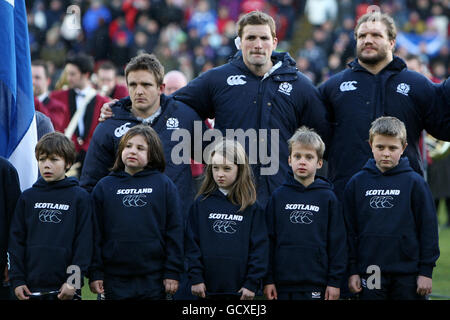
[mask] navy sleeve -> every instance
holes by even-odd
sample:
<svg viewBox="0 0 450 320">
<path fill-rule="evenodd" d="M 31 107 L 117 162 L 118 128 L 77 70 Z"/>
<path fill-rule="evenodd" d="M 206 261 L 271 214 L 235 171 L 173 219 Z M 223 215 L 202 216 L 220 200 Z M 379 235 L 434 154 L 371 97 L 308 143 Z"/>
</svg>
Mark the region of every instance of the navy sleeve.
<svg viewBox="0 0 450 320">
<path fill-rule="evenodd" d="M 274 197 L 272 196 L 269 200 L 266 206 L 265 211 L 265 216 L 268 235 L 269 247 L 269 255 L 268 272 L 263 280 L 263 284 L 266 285 L 270 284 L 274 284 L 273 265 L 274 257 L 274 253 L 276 241 L 275 232 L 275 210 Z"/>
<path fill-rule="evenodd" d="M 26 240 L 27 234 L 24 216 L 25 212 L 25 200 L 20 196 L 11 222 L 8 251 L 9 255 L 9 263 L 10 261 L 8 272 L 12 287 L 14 289 L 19 286 L 26 284 L 25 256 L 26 252 Z"/>
<path fill-rule="evenodd" d="M 83 192 L 83 197 L 79 199 L 77 206 L 77 222 L 75 234 L 75 238 L 73 244 L 73 255 L 72 264 L 80 267 L 82 278 L 87 274 L 91 261 L 93 249 L 93 235 L 92 216 L 93 206 L 91 198 L 87 192 Z"/>
<path fill-rule="evenodd" d="M 166 190 L 168 196 L 166 206 L 168 208 L 167 212 L 165 241 L 166 245 L 165 249 L 166 255 L 164 279 L 169 279 L 180 280 L 180 276 L 184 269 L 184 253 L 183 249 L 184 229 L 184 224 L 181 209 L 181 202 L 175 185 L 170 181 Z"/>
<path fill-rule="evenodd" d="M 357 263 L 357 243 L 358 239 L 357 230 L 357 214 L 356 205 L 354 199 L 354 190 L 353 181 L 351 180 L 346 186 L 344 192 L 344 201 L 343 203 L 344 219 L 346 226 L 347 232 L 348 254 L 348 264 L 350 275 L 358 274 Z"/>
<path fill-rule="evenodd" d="M 215 118 L 214 102 L 212 101 L 213 93 L 210 87 L 211 80 L 208 79 L 210 72 L 206 72 L 192 80 L 185 86 L 176 91 L 173 95 L 175 99 L 183 102 L 188 105 L 196 111 L 204 121 L 207 118 Z"/>
<path fill-rule="evenodd" d="M 187 226 L 186 256 L 188 261 L 188 274 L 191 281 L 193 285 L 205 282 L 203 275 L 204 269 L 200 247 L 199 241 L 199 234 L 198 209 L 197 202 L 194 202 L 189 211 Z"/>
<path fill-rule="evenodd" d="M 97 184 L 91 195 L 93 203 L 93 213 L 92 217 L 93 227 L 93 246 L 92 259 L 91 264 L 89 268 L 89 282 L 91 282 L 104 279 L 102 255 L 101 250 L 104 237 L 103 206 L 103 198 L 101 184 Z"/>
<path fill-rule="evenodd" d="M 425 79 L 421 88 L 420 93 L 417 97 L 421 106 L 424 129 L 430 134 L 437 139 L 448 141 L 450 141 L 450 109 L 447 102 L 445 104 L 445 94 L 443 85 L 439 86 L 434 85 L 429 79 Z"/>
<path fill-rule="evenodd" d="M 98 181 L 109 174 L 109 169 L 113 166 L 115 159 L 114 143 L 104 129 L 103 130 L 105 124 L 100 124 L 95 130 L 94 134 L 90 142 L 84 163 L 80 178 L 80 186 L 84 188 L 90 193 Z"/>
<path fill-rule="evenodd" d="M 302 101 L 303 105 L 298 109 L 299 115 L 299 124 L 315 129 L 316 131 L 321 137 L 325 144 L 329 143 L 331 136 L 331 126 L 328 120 L 328 113 L 320 95 L 319 91 L 309 80 L 305 79 L 302 83 L 302 89 L 299 93 L 298 101 Z"/>
<path fill-rule="evenodd" d="M 416 223 L 416 230 L 418 230 L 418 234 L 420 250 L 419 274 L 431 278 L 433 269 L 440 254 L 439 248 L 438 229 L 437 215 L 431 192 L 426 182 L 422 179 L 413 185 L 412 203 L 412 208 Z"/>
<path fill-rule="evenodd" d="M 326 285 L 339 288 L 341 284 L 341 281 L 345 273 L 347 265 L 347 238 L 345 224 L 344 222 L 342 206 L 338 200 L 335 198 L 330 200 L 329 209 L 328 240 L 327 246 L 328 250 L 329 267 L 328 274 L 328 284 Z"/>
<path fill-rule="evenodd" d="M 265 219 L 264 212 L 258 204 L 254 204 L 253 218 L 250 237 L 249 255 L 247 269 L 247 275 L 243 287 L 253 292 L 256 292 L 262 279 L 266 276 L 269 262 L 269 244 Z"/>
</svg>

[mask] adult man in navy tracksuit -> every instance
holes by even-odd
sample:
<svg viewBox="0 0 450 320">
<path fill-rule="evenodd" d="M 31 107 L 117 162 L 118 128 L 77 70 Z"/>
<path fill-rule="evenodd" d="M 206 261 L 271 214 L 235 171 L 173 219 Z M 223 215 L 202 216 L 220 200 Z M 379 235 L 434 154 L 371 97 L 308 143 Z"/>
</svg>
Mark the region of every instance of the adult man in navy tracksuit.
<svg viewBox="0 0 450 320">
<path fill-rule="evenodd" d="M 167 163 L 165 173 L 170 177 L 177 187 L 183 203 L 183 208 L 188 208 L 192 201 L 193 196 L 191 191 L 192 179 L 189 162 L 180 164 L 174 164 L 171 154 L 174 147 L 180 141 L 171 141 L 173 130 L 186 129 L 193 134 L 194 121 L 200 120 L 196 112 L 181 102 L 173 99 L 163 94 L 164 87 L 163 83 L 164 69 L 154 55 L 144 54 L 133 58 L 127 66 L 125 73 L 130 94 L 130 98 L 121 100 L 113 106 L 114 117 L 102 123 L 97 127 L 90 145 L 80 179 L 80 185 L 90 191 L 100 179 L 107 175 L 114 162 L 116 152 L 121 137 L 127 132 L 129 128 L 142 123 L 151 125 L 158 134 L 163 144 L 165 158 Z"/>
<path fill-rule="evenodd" d="M 289 167 L 285 160 L 289 157 L 287 141 L 301 124 L 313 127 L 326 141 L 329 127 L 325 115 L 325 109 L 319 97 L 318 91 L 308 79 L 297 70 L 295 62 L 288 53 L 274 53 L 277 43 L 275 24 L 272 18 L 265 13 L 254 11 L 243 16 L 238 23 L 239 46 L 241 50 L 226 64 L 208 71 L 190 82 L 174 94 L 175 99 L 182 101 L 196 110 L 202 119 L 215 118 L 215 128 L 226 134 L 227 129 L 242 129 L 245 133 L 249 128 L 256 131 L 255 136 L 250 135 L 245 145 L 255 176 L 259 202 L 264 206 L 272 192 L 284 182 Z M 258 155 L 251 153 L 256 146 Z M 268 159 L 264 158 L 261 154 L 268 154 Z M 259 130 L 265 130 L 267 135 Z"/>
<path fill-rule="evenodd" d="M 350 63 L 350 67 L 332 77 L 319 88 L 330 114 L 330 118 L 333 123 L 333 133 L 328 150 L 328 176 L 335 186 L 337 197 L 342 200 L 344 188 L 350 177 L 362 168 L 371 155 L 368 139 L 368 132 L 372 121 L 381 116 L 394 116 L 405 123 L 408 134 L 408 146 L 405 152 L 413 169 L 422 174 L 423 172 L 418 144 L 421 133 L 424 129 L 436 138 L 443 140 L 450 140 L 450 121 L 446 121 L 443 108 L 437 108 L 437 101 L 436 87 L 423 75 L 407 69 L 403 60 L 398 57 L 394 57 L 392 51 L 395 47 L 396 29 L 393 19 L 386 14 L 372 13 L 361 17 L 355 28 L 355 35 L 357 42 L 357 59 Z"/>
</svg>

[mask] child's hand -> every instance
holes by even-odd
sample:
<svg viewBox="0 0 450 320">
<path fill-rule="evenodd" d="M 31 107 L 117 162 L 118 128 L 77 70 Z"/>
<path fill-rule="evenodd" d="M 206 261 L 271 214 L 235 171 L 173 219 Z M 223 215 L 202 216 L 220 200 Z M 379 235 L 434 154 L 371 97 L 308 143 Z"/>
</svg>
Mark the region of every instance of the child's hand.
<svg viewBox="0 0 450 320">
<path fill-rule="evenodd" d="M 432 291 L 432 280 L 431 278 L 419 275 L 417 279 L 417 293 L 420 295 L 424 296 L 430 294 Z"/>
<path fill-rule="evenodd" d="M 28 300 L 29 298 L 30 297 L 26 295 L 31 295 L 31 293 L 26 285 L 22 285 L 17 287 L 14 289 L 14 292 L 16 296 L 19 300 Z"/>
<path fill-rule="evenodd" d="M 264 286 L 264 294 L 268 300 L 273 300 L 273 299 L 277 300 L 277 293 L 276 288 L 274 284 L 269 284 Z"/>
<path fill-rule="evenodd" d="M 95 294 L 104 294 L 103 280 L 95 280 L 89 284 L 91 292 Z"/>
<path fill-rule="evenodd" d="M 359 275 L 357 274 L 350 276 L 349 281 L 348 279 L 348 284 L 350 292 L 355 293 L 361 292 L 362 289 L 361 284 L 361 279 Z"/>
<path fill-rule="evenodd" d="M 61 300 L 72 300 L 74 295 L 75 295 L 76 289 L 76 288 L 66 283 L 65 283 L 61 286 L 60 291 L 60 292 L 57 296 L 58 299 Z"/>
<path fill-rule="evenodd" d="M 204 298 L 206 297 L 206 287 L 204 283 L 198 283 L 200 284 L 192 285 L 191 290 L 192 294 L 199 297 Z"/>
<path fill-rule="evenodd" d="M 325 300 L 338 300 L 340 295 L 340 288 L 332 287 L 333 286 L 328 286 L 326 287 L 325 296 Z"/>
<path fill-rule="evenodd" d="M 237 292 L 242 293 L 240 300 L 253 300 L 255 293 L 243 287 Z"/>
<path fill-rule="evenodd" d="M 175 294 L 178 289 L 179 281 L 171 279 L 165 279 L 164 278 L 163 283 L 165 287 L 165 292 L 169 294 Z"/>
</svg>

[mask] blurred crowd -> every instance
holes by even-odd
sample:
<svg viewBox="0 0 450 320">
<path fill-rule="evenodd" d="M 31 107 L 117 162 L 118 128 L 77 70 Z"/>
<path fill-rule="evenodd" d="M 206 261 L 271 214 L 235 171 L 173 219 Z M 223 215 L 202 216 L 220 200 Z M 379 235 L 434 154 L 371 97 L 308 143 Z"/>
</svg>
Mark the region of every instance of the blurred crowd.
<svg viewBox="0 0 450 320">
<path fill-rule="evenodd" d="M 403 0 L 379 1 L 345 0 L 149 0 L 36 0 L 27 2 L 30 42 L 32 59 L 41 59 L 47 61 L 54 84 L 59 76 L 68 55 L 84 52 L 94 57 L 96 64 L 108 59 L 115 64 L 120 74 L 130 58 L 141 52 L 154 52 L 168 71 L 177 69 L 183 72 L 189 80 L 212 67 L 220 65 L 236 52 L 234 41 L 236 34 L 235 23 L 241 14 L 254 10 L 264 11 L 273 16 L 277 24 L 278 50 L 289 51 L 297 62 L 298 68 L 317 84 L 346 67 L 347 62 L 354 58 L 355 41 L 353 31 L 356 19 L 374 5 L 395 18 L 399 34 L 397 42 L 396 54 L 404 58 L 410 55 L 416 56 L 434 81 L 438 82 L 449 76 L 449 24 L 450 0 Z M 299 36 L 302 40 L 295 42 Z"/>
</svg>

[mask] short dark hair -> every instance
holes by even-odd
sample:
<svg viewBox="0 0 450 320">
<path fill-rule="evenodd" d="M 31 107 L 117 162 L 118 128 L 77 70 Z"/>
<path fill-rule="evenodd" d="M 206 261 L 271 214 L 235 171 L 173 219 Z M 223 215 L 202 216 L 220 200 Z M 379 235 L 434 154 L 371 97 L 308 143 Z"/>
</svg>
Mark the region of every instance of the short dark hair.
<svg viewBox="0 0 450 320">
<path fill-rule="evenodd" d="M 139 55 L 132 58 L 125 68 L 125 79 L 128 84 L 128 79 L 127 79 L 129 72 L 141 70 L 145 70 L 150 72 L 154 75 L 157 85 L 162 85 L 164 76 L 164 68 L 163 66 L 154 54 L 143 53 Z"/>
<path fill-rule="evenodd" d="M 275 38 L 276 36 L 276 25 L 274 19 L 269 15 L 265 13 L 258 11 L 251 11 L 240 18 L 237 23 L 238 27 L 238 37 L 242 37 L 244 27 L 247 25 L 268 25 L 270 29 L 272 37 Z"/>
<path fill-rule="evenodd" d="M 163 148 L 162 143 L 158 135 L 154 129 L 147 125 L 140 124 L 129 129 L 124 136 L 120 140 L 118 149 L 116 155 L 115 163 L 111 171 L 122 171 L 126 168 L 122 160 L 122 153 L 126 146 L 129 140 L 135 136 L 140 135 L 144 138 L 148 145 L 148 163 L 145 168 L 151 169 L 155 169 L 163 173 L 165 169 L 165 161 L 164 152 Z"/>
<path fill-rule="evenodd" d="M 32 66 L 39 67 L 43 67 L 46 79 L 47 78 L 49 77 L 49 75 L 47 63 L 43 60 L 33 60 L 31 63 Z"/>
<path fill-rule="evenodd" d="M 117 72 L 117 69 L 115 65 L 110 61 L 104 61 L 103 64 L 102 62 L 98 68 L 98 70 L 102 69 L 103 70 L 115 70 L 113 71 Z"/>
<path fill-rule="evenodd" d="M 94 70 L 94 61 L 93 57 L 82 53 L 76 55 L 68 57 L 66 60 L 66 65 L 68 64 L 72 64 L 76 66 L 80 71 L 83 75 L 87 73 L 92 74 Z"/>
<path fill-rule="evenodd" d="M 59 132 L 52 132 L 46 134 L 40 139 L 36 145 L 35 150 L 35 156 L 38 161 L 41 155 L 47 155 L 47 156 L 55 154 L 61 157 L 65 160 L 66 165 L 68 164 L 72 165 L 75 161 L 76 157 L 76 152 L 74 143 L 68 138 L 63 134 Z"/>
</svg>

